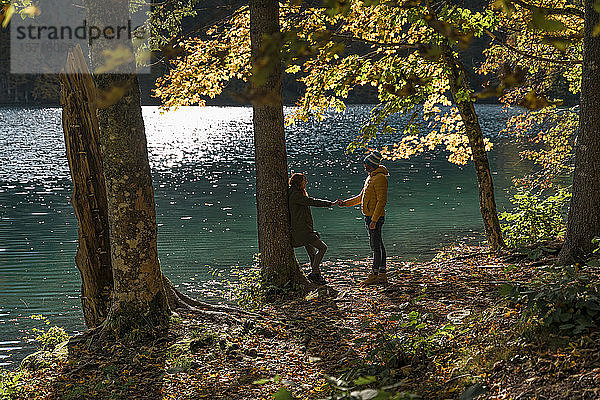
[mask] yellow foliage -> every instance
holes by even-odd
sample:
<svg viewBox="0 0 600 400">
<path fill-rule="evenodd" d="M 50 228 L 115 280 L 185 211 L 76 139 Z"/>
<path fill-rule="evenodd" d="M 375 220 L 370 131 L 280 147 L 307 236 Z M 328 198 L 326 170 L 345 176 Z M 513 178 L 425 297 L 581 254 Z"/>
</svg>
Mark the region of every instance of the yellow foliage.
<svg viewBox="0 0 600 400">
<path fill-rule="evenodd" d="M 417 51 L 423 43 L 435 43 L 435 38 L 441 38 L 439 31 L 426 24 L 415 10 L 384 2 L 368 4 L 361 0 L 348 0 L 346 13 L 331 14 L 326 7 L 311 7 L 293 1 L 281 3 L 280 17 L 283 39 L 282 56 L 288 74 L 295 74 L 306 87 L 305 94 L 298 100 L 295 111 L 286 117 L 286 123 L 302 122 L 311 119 L 322 120 L 326 112 L 346 110 L 345 100 L 355 88 L 362 86 L 376 87 L 382 103 L 396 102 L 400 105 L 392 113 L 409 113 L 417 104 L 422 104 L 423 117 L 428 126 L 425 133 L 413 131 L 383 153 L 390 159 L 406 158 L 418 153 L 442 147 L 449 152 L 448 160 L 462 165 L 472 157 L 461 119 L 448 97 L 449 84 L 445 64 L 439 58 L 439 47 L 431 46 L 435 57 L 425 57 Z M 190 38 L 175 46 L 182 49 L 184 54 L 171 61 L 170 73 L 158 80 L 154 95 L 161 98 L 165 110 L 184 105 L 205 104 L 206 99 L 220 95 L 232 80 L 248 81 L 250 76 L 250 52 L 249 12 L 247 7 L 241 7 L 228 21 L 209 27 L 204 38 Z M 451 34 L 464 39 L 473 34 L 458 34 L 456 28 L 445 22 L 440 25 Z M 357 51 L 347 48 L 359 42 L 363 50 Z M 268 64 L 270 59 L 264 58 L 260 62 Z M 368 136 L 361 133 L 368 143 Z"/>
</svg>

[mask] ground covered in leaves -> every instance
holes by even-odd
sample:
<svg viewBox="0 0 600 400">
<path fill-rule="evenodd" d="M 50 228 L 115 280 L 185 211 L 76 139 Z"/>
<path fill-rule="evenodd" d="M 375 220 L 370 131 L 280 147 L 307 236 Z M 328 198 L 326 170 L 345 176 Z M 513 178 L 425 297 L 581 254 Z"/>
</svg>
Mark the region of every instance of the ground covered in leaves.
<svg viewBox="0 0 600 400">
<path fill-rule="evenodd" d="M 87 352 L 84 346 L 57 361 L 50 359 L 29 371 L 22 372 L 11 390 L 11 397 L 29 399 L 287 399 L 351 398 L 496 399 L 600 399 L 600 334 L 594 329 L 573 334 L 573 329 L 552 330 L 523 319 L 524 305 L 506 300 L 498 290 L 504 286 L 535 281 L 542 272 L 540 266 L 553 260 L 531 262 L 528 258 L 488 253 L 485 248 L 462 246 L 440 253 L 434 260 L 424 263 L 389 260 L 389 284 L 363 288 L 357 285 L 369 271 L 367 260 L 326 263 L 323 270 L 332 290 L 320 289 L 301 299 L 285 299 L 264 306 L 252 317 L 208 320 L 193 314 L 180 314 L 172 319 L 172 326 L 165 338 L 132 349 L 114 342 L 98 352 Z"/>
</svg>

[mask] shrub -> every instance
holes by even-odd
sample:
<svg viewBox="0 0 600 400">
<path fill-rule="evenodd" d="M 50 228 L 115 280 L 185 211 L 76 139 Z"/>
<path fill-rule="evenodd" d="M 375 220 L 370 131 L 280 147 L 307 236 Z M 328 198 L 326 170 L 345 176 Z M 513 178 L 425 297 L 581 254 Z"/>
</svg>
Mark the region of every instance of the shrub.
<svg viewBox="0 0 600 400">
<path fill-rule="evenodd" d="M 376 322 L 372 324 L 368 321 L 364 322 L 374 334 L 370 337 L 362 337 L 352 341 L 355 346 L 369 346 L 365 355 L 350 365 L 338 379 L 347 382 L 351 382 L 362 377 L 369 376 L 375 377 L 381 386 L 396 384 L 403 368 L 416 362 L 419 363 L 433 355 L 449 340 L 454 337 L 456 326 L 448 324 L 436 329 L 428 322 L 429 315 L 414 311 L 410 312 L 391 315 L 387 318 L 390 323 Z"/>
<path fill-rule="evenodd" d="M 23 380 L 26 376 L 26 371 L 20 371 L 12 372 L 0 368 L 0 399 L 10 399 L 19 394 L 23 392 Z"/>
<path fill-rule="evenodd" d="M 36 328 L 31 329 L 31 331 L 35 336 L 32 340 L 40 350 L 47 351 L 52 351 L 55 347 L 57 345 L 69 339 L 69 336 L 63 328 L 58 326 L 51 326 L 47 330 Z M 45 317 L 41 315 L 34 315 L 30 318 L 43 321 L 45 325 L 50 325 L 50 321 Z"/>
<path fill-rule="evenodd" d="M 501 293 L 505 296 L 514 304 L 521 304 L 524 308 L 524 317 L 532 320 L 550 328 L 566 334 L 578 334 L 600 324 L 600 281 L 595 277 L 577 270 L 573 266 L 557 269 L 553 267 L 547 268 L 547 273 L 543 279 L 532 284 L 516 285 L 505 284 L 501 288 Z"/>
<path fill-rule="evenodd" d="M 47 331 L 36 329 L 34 328 L 32 331 L 39 334 L 35 337 L 35 341 L 42 351 L 43 350 L 52 351 L 55 347 L 57 345 L 69 339 L 69 336 L 63 328 L 56 326 L 51 326 Z"/>
<path fill-rule="evenodd" d="M 510 201 L 514 206 L 513 212 L 502 212 L 499 217 L 502 222 L 502 231 L 507 245 L 514 248 L 537 244 L 563 235 L 565 227 L 564 222 L 565 210 L 571 197 L 570 192 L 566 189 L 558 189 L 554 195 L 545 195 L 543 191 L 534 192 L 527 189 L 519 188 Z"/>
<path fill-rule="evenodd" d="M 232 268 L 231 273 L 231 278 L 227 285 L 229 289 L 228 298 L 236 302 L 240 307 L 248 309 L 257 309 L 261 308 L 265 301 L 265 291 L 263 285 L 260 266 L 258 256 L 256 256 L 253 265 L 249 267 L 241 267 L 237 266 Z"/>
</svg>

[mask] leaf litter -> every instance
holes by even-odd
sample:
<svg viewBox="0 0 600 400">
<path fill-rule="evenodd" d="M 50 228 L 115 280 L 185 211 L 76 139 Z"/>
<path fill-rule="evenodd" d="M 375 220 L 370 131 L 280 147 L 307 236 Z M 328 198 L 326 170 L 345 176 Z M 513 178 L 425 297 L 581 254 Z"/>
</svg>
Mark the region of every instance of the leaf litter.
<svg viewBox="0 0 600 400">
<path fill-rule="evenodd" d="M 300 298 L 281 298 L 274 303 L 264 305 L 258 313 L 261 317 L 247 320 L 242 323 L 209 321 L 192 313 L 182 313 L 172 321 L 168 334 L 161 340 L 129 347 L 116 342 L 109 344 L 100 352 L 77 351 L 45 368 L 27 373 L 15 398 L 58 399 L 118 398 L 137 399 L 269 399 L 279 398 L 322 399 L 344 390 L 390 388 L 386 390 L 415 393 L 424 399 L 484 398 L 489 399 L 600 399 L 600 335 L 597 329 L 572 337 L 556 335 L 524 320 L 520 305 L 510 305 L 499 293 L 499 287 L 506 283 L 527 283 L 539 278 L 539 265 L 552 263 L 552 256 L 533 262 L 524 257 L 488 252 L 485 247 L 456 246 L 443 250 L 430 262 L 411 262 L 398 259 L 388 260 L 388 284 L 360 288 L 358 284 L 369 272 L 369 260 L 342 260 L 324 263 L 323 274 L 333 289 Z"/>
</svg>

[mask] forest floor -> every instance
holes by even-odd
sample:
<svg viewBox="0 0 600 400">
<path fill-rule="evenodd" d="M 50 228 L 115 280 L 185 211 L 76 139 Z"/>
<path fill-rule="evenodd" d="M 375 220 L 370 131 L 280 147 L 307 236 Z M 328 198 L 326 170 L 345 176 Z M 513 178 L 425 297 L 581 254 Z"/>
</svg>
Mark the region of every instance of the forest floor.
<svg viewBox="0 0 600 400">
<path fill-rule="evenodd" d="M 600 399 L 600 333 L 595 331 L 569 336 L 559 335 L 523 319 L 523 305 L 508 302 L 499 292 L 501 285 L 533 282 L 544 273 L 539 265 L 551 263 L 551 257 L 534 263 L 524 257 L 492 255 L 484 248 L 462 246 L 443 251 L 433 261 L 423 263 L 389 260 L 389 284 L 363 288 L 357 285 L 369 272 L 368 260 L 327 262 L 322 270 L 332 290 L 311 293 L 305 298 L 284 300 L 262 306 L 255 317 L 242 321 L 217 322 L 182 313 L 173 319 L 168 335 L 164 340 L 133 348 L 115 344 L 105 347 L 102 352 L 71 354 L 34 372 L 22 372 L 14 398 L 39 399 L 305 399 L 343 398 L 446 399 Z"/>
</svg>

